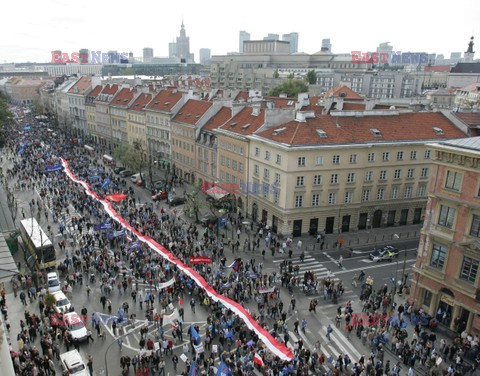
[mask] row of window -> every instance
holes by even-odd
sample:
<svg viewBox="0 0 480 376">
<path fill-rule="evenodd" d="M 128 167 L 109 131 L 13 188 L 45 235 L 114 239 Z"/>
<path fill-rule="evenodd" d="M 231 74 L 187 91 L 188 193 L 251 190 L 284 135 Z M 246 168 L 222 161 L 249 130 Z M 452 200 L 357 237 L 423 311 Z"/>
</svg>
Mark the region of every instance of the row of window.
<svg viewBox="0 0 480 376">
<path fill-rule="evenodd" d="M 151 116 L 147 114 L 147 122 L 149 123 L 156 124 L 160 125 L 169 126 L 169 119 L 164 118 L 155 116 Z"/>
<path fill-rule="evenodd" d="M 193 152 L 194 150 L 194 146 L 190 144 L 183 141 L 177 139 L 173 139 L 173 141 L 174 145 L 185 150 Z"/>
<path fill-rule="evenodd" d="M 234 153 L 238 153 L 238 154 L 242 155 L 244 154 L 244 150 L 243 146 L 237 146 L 236 144 L 232 144 L 227 142 L 221 141 L 220 144 L 220 148 L 230 151 Z"/>
<path fill-rule="evenodd" d="M 220 155 L 220 162 L 221 166 L 225 166 L 228 168 L 230 168 L 231 167 L 233 171 L 237 171 L 242 172 L 244 171 L 244 167 L 243 163 L 239 162 L 236 161 L 238 160 L 231 159 L 222 155 L 221 157 Z"/>
<path fill-rule="evenodd" d="M 460 270 L 459 279 L 473 284 L 475 283 L 479 266 L 479 260 L 466 256 L 464 256 Z M 446 263 L 448 248 L 442 245 L 434 244 L 432 248 L 432 252 L 430 262 L 430 266 L 443 271 L 444 267 Z"/>
<path fill-rule="evenodd" d="M 189 165 L 193 167 L 195 167 L 194 163 L 194 159 L 174 151 L 172 153 L 172 157 L 177 160 L 187 165 Z"/>
</svg>

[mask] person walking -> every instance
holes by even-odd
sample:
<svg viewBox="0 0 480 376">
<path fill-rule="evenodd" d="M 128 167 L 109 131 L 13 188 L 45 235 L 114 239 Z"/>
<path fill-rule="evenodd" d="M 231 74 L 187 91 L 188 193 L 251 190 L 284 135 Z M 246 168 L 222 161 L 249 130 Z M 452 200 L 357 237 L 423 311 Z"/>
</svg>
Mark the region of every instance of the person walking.
<svg viewBox="0 0 480 376">
<path fill-rule="evenodd" d="M 191 302 L 190 300 L 190 305 L 193 313 L 195 314 L 195 300 L 192 296 Z"/>
<path fill-rule="evenodd" d="M 88 359 L 87 366 L 89 370 L 90 376 L 93 376 L 93 357 L 90 355 L 88 355 Z"/>
<path fill-rule="evenodd" d="M 340 256 L 338 261 L 338 265 L 340 269 L 343 268 L 343 256 Z"/>
<path fill-rule="evenodd" d="M 304 334 L 306 334 L 306 332 L 307 322 L 305 318 L 303 318 L 302 321 L 301 325 L 301 329 Z"/>
<path fill-rule="evenodd" d="M 326 330 L 327 334 L 326 332 L 326 337 L 327 337 L 330 342 L 331 340 L 330 335 L 333 331 L 333 327 L 332 329 L 331 324 L 328 324 Z"/>
</svg>

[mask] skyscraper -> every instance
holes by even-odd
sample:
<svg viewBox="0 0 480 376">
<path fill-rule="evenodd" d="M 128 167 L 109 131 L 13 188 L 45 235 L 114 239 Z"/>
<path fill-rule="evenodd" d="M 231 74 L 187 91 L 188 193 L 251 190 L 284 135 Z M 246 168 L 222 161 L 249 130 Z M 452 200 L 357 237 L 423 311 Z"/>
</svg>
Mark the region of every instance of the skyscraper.
<svg viewBox="0 0 480 376">
<path fill-rule="evenodd" d="M 211 56 L 211 50 L 207 48 L 201 48 L 199 52 L 199 54 L 200 64 L 204 65 L 208 65 L 210 64 Z"/>
<path fill-rule="evenodd" d="M 330 39 L 328 38 L 324 39 L 322 39 L 321 51 L 326 52 L 331 52 L 331 46 Z"/>
<path fill-rule="evenodd" d="M 176 44 L 177 56 L 181 59 L 185 59 L 185 63 L 186 61 L 187 63 L 191 56 L 190 52 L 189 39 L 186 35 L 185 27 L 184 26 L 183 21 L 182 21 L 180 33 L 180 36 L 176 38 Z"/>
<path fill-rule="evenodd" d="M 264 36 L 263 40 L 280 40 L 279 34 L 270 33 L 265 37 Z"/>
<path fill-rule="evenodd" d="M 388 54 L 387 60 L 388 64 L 391 64 L 392 58 L 392 54 L 393 48 L 394 47 L 389 44 L 391 42 L 383 42 L 385 43 L 380 43 L 376 50 L 377 53 L 382 54 Z M 378 65 L 382 65 L 387 64 L 380 61 L 379 61 Z"/>
<path fill-rule="evenodd" d="M 298 52 L 298 42 L 299 34 L 296 32 L 290 32 L 292 33 L 282 35 L 282 40 L 290 42 L 290 53 L 294 53 Z"/>
<path fill-rule="evenodd" d="M 83 64 L 89 63 L 91 61 L 90 54 L 88 49 L 80 49 L 79 52 L 79 62 Z"/>
<path fill-rule="evenodd" d="M 146 63 L 151 62 L 153 58 L 154 54 L 153 48 L 145 47 L 143 50 L 143 62 Z"/>
<path fill-rule="evenodd" d="M 250 39 L 250 33 L 249 33 L 245 31 L 240 31 L 239 36 L 239 52 L 242 53 L 244 52 L 244 48 L 243 45 L 244 41 L 249 41 Z"/>
<path fill-rule="evenodd" d="M 170 58 L 177 57 L 177 46 L 175 42 L 171 42 L 170 44 L 169 42 L 169 56 Z"/>
</svg>

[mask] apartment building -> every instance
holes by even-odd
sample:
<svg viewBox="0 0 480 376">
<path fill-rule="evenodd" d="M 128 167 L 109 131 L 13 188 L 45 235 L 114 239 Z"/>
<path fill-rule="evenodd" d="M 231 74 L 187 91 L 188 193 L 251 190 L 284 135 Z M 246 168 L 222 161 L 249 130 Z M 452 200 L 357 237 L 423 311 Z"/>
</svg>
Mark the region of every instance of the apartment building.
<svg viewBox="0 0 480 376">
<path fill-rule="evenodd" d="M 110 110 L 110 103 L 121 88 L 116 84 L 111 85 L 107 84 L 97 96 L 93 102 L 95 106 L 95 113 L 96 127 L 94 132 L 94 136 L 99 144 L 106 147 L 110 150 L 113 150 L 112 137 L 111 117 Z"/>
<path fill-rule="evenodd" d="M 98 95 L 99 95 L 103 88 L 101 85 L 96 85 L 91 91 L 87 93 L 85 101 L 85 108 L 87 124 L 87 136 L 89 140 L 95 142 L 93 143 L 98 143 L 99 141 L 97 134 L 96 111 L 95 101 Z"/>
<path fill-rule="evenodd" d="M 73 123 L 73 119 L 70 114 L 70 107 L 68 91 L 75 85 L 78 79 L 76 78 L 70 78 L 58 86 L 55 92 L 55 96 L 56 106 L 55 104 L 57 119 L 58 123 L 60 127 L 66 128 L 70 128 Z"/>
<path fill-rule="evenodd" d="M 5 89 L 11 98 L 12 102 L 16 104 L 28 105 L 32 105 L 40 99 L 40 89 L 51 82 L 50 80 L 47 80 L 41 77 L 13 77 L 5 82 Z"/>
<path fill-rule="evenodd" d="M 113 147 L 116 147 L 121 144 L 128 144 L 127 112 L 129 108 L 138 95 L 138 91 L 134 88 L 124 87 L 116 95 L 110 104 L 110 108 L 112 131 L 112 139 Z"/>
<path fill-rule="evenodd" d="M 185 102 L 183 94 L 176 88 L 171 87 L 161 91 L 155 95 L 150 103 L 146 106 L 146 123 L 147 147 L 150 157 L 154 160 L 159 161 L 160 165 L 165 167 L 170 164 L 171 156 L 171 118 L 176 115 Z"/>
<path fill-rule="evenodd" d="M 248 210 L 254 220 L 261 220 L 269 224 L 275 232 L 297 236 L 306 233 L 314 234 L 318 231 L 329 233 L 339 233 L 377 227 L 422 223 L 427 196 L 427 185 L 431 170 L 431 150 L 426 144 L 435 140 L 461 138 L 466 136 L 441 113 L 411 112 L 402 112 L 395 110 L 373 111 L 331 111 L 328 115 L 312 111 L 297 111 L 296 119 L 249 136 L 249 161 L 248 181 L 260 188 L 277 184 L 279 189 L 264 189 L 250 195 Z"/>
<path fill-rule="evenodd" d="M 433 165 L 428 190 L 429 197 L 426 209 L 426 218 L 421 237 L 410 292 L 410 299 L 416 308 L 422 308 L 444 325 L 460 334 L 464 330 L 476 335 L 480 335 L 480 308 L 479 270 L 480 260 L 479 252 L 480 224 L 480 137 L 436 142 L 427 146 L 432 151 Z"/>
<path fill-rule="evenodd" d="M 70 112 L 70 117 L 72 121 L 72 125 L 74 134 L 82 137 L 86 134 L 87 130 L 87 122 L 85 106 L 86 96 L 88 92 L 92 87 L 92 78 L 88 76 L 82 76 L 68 91 L 67 95 L 68 97 Z"/>
<path fill-rule="evenodd" d="M 147 147 L 146 124 L 146 107 L 153 97 L 152 93 L 141 92 L 135 99 L 127 110 L 127 125 L 128 143 L 133 146 L 139 149 L 142 154 L 142 160 L 146 162 L 148 153 Z"/>
</svg>

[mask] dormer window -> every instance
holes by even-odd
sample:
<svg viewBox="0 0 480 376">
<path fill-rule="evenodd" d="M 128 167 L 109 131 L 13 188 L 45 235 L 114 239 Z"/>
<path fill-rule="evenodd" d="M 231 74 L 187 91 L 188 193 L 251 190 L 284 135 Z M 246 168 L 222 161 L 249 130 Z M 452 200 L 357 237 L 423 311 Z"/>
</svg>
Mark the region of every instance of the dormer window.
<svg viewBox="0 0 480 376">
<path fill-rule="evenodd" d="M 245 124 L 243 127 L 242 125 L 242 129 L 247 129 L 250 125 L 250 123 Z"/>
<path fill-rule="evenodd" d="M 443 135 L 444 133 L 442 129 L 437 127 L 433 127 L 433 131 L 434 130 L 436 135 Z"/>
<path fill-rule="evenodd" d="M 375 137 L 382 137 L 382 135 L 380 131 L 378 129 L 374 128 L 375 129 L 371 129 L 371 131 Z"/>
<path fill-rule="evenodd" d="M 236 126 L 237 124 L 237 122 L 234 122 L 230 124 L 229 128 L 232 128 Z"/>
<path fill-rule="evenodd" d="M 286 128 L 284 127 L 277 129 L 273 131 L 272 135 L 274 135 L 274 136 L 279 134 L 283 132 Z"/>
<path fill-rule="evenodd" d="M 327 133 L 323 130 L 321 129 L 317 129 L 317 134 L 322 138 L 327 138 Z"/>
</svg>

